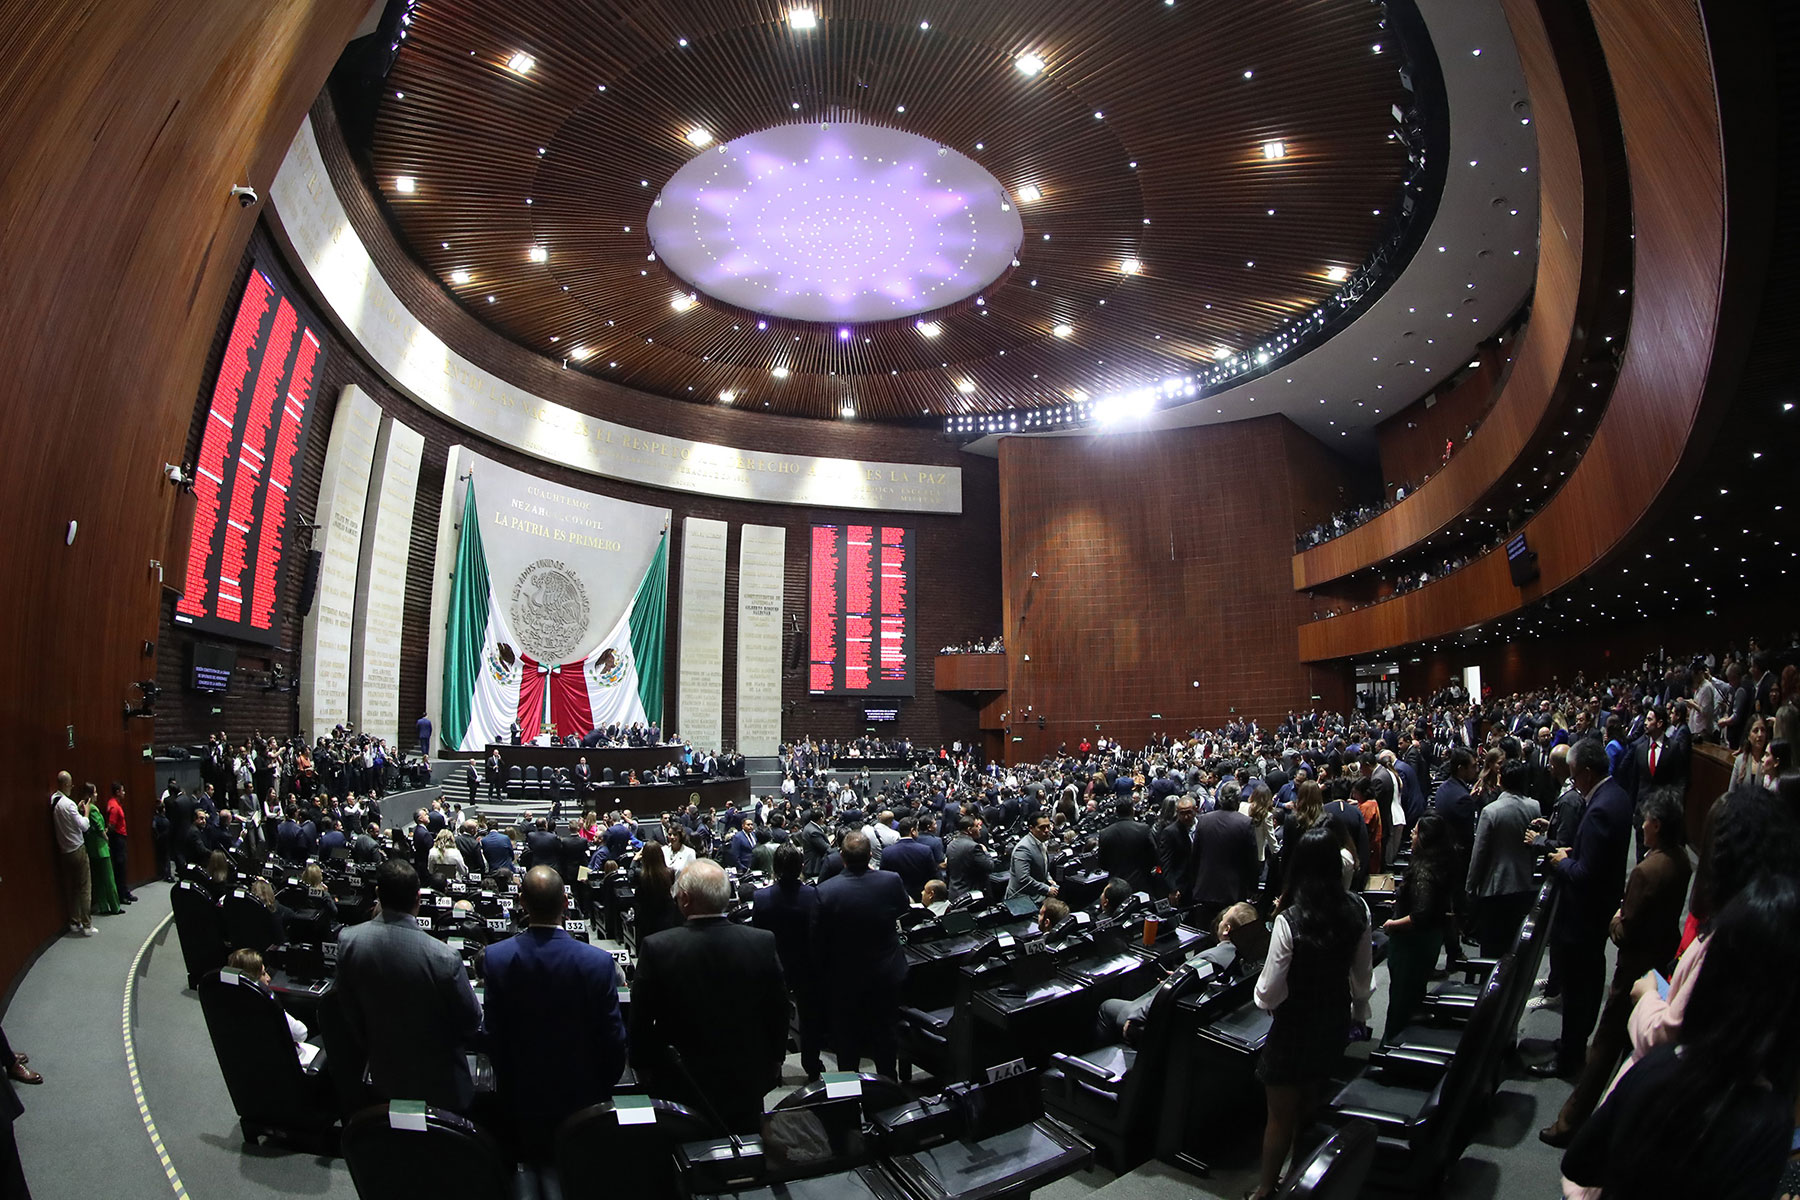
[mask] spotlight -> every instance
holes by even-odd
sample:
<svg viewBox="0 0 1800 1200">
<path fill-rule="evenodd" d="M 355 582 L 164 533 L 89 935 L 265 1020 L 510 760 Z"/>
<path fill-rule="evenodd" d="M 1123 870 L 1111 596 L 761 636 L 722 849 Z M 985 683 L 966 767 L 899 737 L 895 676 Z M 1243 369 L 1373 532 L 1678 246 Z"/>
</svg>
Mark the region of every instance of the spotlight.
<svg viewBox="0 0 1800 1200">
<path fill-rule="evenodd" d="M 1016 198 L 1020 204 L 1027 204 L 1035 202 L 1041 198 L 1041 191 L 1036 185 L 1026 184 L 1017 191 Z"/>
<path fill-rule="evenodd" d="M 1065 323 L 1056 325 L 1053 329 L 1054 335 L 1059 338 L 1067 338 L 1071 336 L 1073 332 L 1072 326 Z"/>
<path fill-rule="evenodd" d="M 412 194 L 415 190 L 416 182 L 414 177 L 401 175 L 395 178 L 394 183 L 395 190 L 403 194 Z"/>
<path fill-rule="evenodd" d="M 1284 158 L 1287 152 L 1284 142 L 1279 140 L 1271 140 L 1263 142 L 1262 151 L 1265 160 L 1278 160 Z"/>
<path fill-rule="evenodd" d="M 1016 58 L 1014 65 L 1019 72 L 1027 77 L 1034 77 L 1043 71 L 1046 65 L 1044 60 L 1038 55 L 1031 53 L 1027 53 Z"/>
<path fill-rule="evenodd" d="M 796 31 L 807 31 L 816 28 L 818 23 L 817 13 L 813 8 L 806 6 L 796 6 L 788 10 L 787 19 L 791 28 Z"/>
<path fill-rule="evenodd" d="M 1129 275 L 1135 275 L 1140 273 L 1143 269 L 1143 265 L 1141 261 L 1135 258 L 1125 258 L 1120 265 L 1120 270 L 1122 274 Z"/>
<path fill-rule="evenodd" d="M 529 260 L 535 263 L 543 263 L 547 261 L 548 255 L 547 248 L 541 245 L 532 245 L 528 251 Z"/>
<path fill-rule="evenodd" d="M 692 294 L 676 294 L 670 301 L 671 308 L 678 313 L 684 313 L 694 307 L 697 303 L 697 297 Z"/>
<path fill-rule="evenodd" d="M 942 333 L 942 325 L 937 322 L 920 321 L 915 324 L 918 331 L 925 338 L 936 338 Z"/>
<path fill-rule="evenodd" d="M 517 74 L 522 75 L 528 74 L 535 66 L 535 57 L 521 51 L 513 54 L 507 62 L 507 68 Z"/>
<path fill-rule="evenodd" d="M 695 127 L 686 132 L 685 139 L 694 148 L 702 148 L 711 143 L 713 139 L 712 134 L 707 130 L 701 127 Z"/>
</svg>

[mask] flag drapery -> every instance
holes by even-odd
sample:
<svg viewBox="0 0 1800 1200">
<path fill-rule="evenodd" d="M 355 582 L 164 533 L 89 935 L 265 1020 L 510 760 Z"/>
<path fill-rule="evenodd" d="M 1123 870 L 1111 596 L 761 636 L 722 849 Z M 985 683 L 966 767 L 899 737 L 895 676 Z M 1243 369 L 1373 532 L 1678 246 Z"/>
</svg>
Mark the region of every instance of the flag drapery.
<svg viewBox="0 0 1800 1200">
<path fill-rule="evenodd" d="M 463 752 L 506 740 L 515 721 L 529 740 L 547 723 L 560 735 L 581 735 L 598 726 L 661 723 L 667 599 L 667 528 L 630 604 L 602 639 L 580 659 L 564 663 L 541 663 L 520 651 L 491 583 L 471 478 L 466 493 L 446 630 L 442 731 L 446 744 Z"/>
</svg>

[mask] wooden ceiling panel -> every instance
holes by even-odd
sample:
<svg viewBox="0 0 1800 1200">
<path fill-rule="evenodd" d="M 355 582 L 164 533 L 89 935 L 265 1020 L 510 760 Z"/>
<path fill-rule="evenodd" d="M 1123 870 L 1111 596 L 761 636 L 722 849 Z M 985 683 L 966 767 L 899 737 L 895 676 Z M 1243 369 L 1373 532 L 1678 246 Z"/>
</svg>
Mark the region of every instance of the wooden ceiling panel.
<svg viewBox="0 0 1800 1200">
<path fill-rule="evenodd" d="M 415 9 L 375 122 L 368 162 L 404 243 L 480 319 L 525 345 L 582 369 L 655 393 L 713 404 L 727 391 L 737 404 L 832 419 L 850 402 L 860 418 L 897 420 L 1063 403 L 1078 390 L 1094 395 L 1204 366 L 1217 347 L 1247 348 L 1332 295 L 1328 266 L 1357 267 L 1379 241 L 1407 174 L 1403 148 L 1389 138 L 1391 105 L 1409 103 L 1396 54 L 1379 52 L 1381 7 L 1366 0 L 1271 0 L 1253 5 L 1143 0 L 1017 4 L 1000 0 L 814 0 L 819 27 L 798 33 L 771 0 L 648 0 L 628 5 L 524 0 L 502 7 L 461 0 L 425 0 Z M 687 287 L 653 260 L 644 222 L 663 183 L 698 152 L 683 138 L 697 124 L 722 142 L 782 123 L 852 121 L 888 125 L 931 138 L 972 158 L 1010 189 L 1036 184 L 1043 198 L 1020 208 L 1026 233 L 1017 266 L 972 302 L 937 314 L 942 336 L 923 338 L 911 319 L 859 327 L 847 343 L 832 328 L 756 317 L 707 300 L 680 314 L 668 302 Z M 1048 64 L 1034 79 L 1013 66 L 1028 51 Z M 536 59 L 524 76 L 505 66 L 516 51 Z M 1119 273 L 1127 256 L 1145 263 L 1140 277 Z M 1266 140 L 1283 141 L 1286 157 L 1265 159 Z M 394 189 L 400 174 L 418 181 L 411 196 Z"/>
</svg>

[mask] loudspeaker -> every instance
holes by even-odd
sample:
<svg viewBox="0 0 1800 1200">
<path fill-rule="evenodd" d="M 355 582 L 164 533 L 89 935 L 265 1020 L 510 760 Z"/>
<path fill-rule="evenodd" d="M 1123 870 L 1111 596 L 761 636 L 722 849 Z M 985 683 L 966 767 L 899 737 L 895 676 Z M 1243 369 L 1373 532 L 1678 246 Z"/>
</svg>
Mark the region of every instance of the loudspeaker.
<svg viewBox="0 0 1800 1200">
<path fill-rule="evenodd" d="M 303 617 L 309 614 L 314 601 L 322 559 L 322 551 L 314 549 L 308 553 L 300 586 L 299 605 L 299 614 Z"/>
</svg>

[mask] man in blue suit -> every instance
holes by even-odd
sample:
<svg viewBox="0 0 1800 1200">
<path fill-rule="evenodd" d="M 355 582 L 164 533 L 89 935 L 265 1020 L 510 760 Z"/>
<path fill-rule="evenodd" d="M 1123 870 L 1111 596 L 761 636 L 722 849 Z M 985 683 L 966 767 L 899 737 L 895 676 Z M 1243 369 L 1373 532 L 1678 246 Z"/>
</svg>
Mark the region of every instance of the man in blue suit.
<svg viewBox="0 0 1800 1200">
<path fill-rule="evenodd" d="M 618 1001 L 616 965 L 610 953 L 575 939 L 561 928 L 565 904 L 564 882 L 554 869 L 540 864 L 526 873 L 520 892 L 530 926 L 520 934 L 493 944 L 487 949 L 485 1021 L 500 1100 L 516 1123 L 519 1148 L 531 1162 L 551 1159 L 555 1130 L 569 1114 L 609 1097 L 626 1064 L 626 1036 Z M 582 1015 L 578 1036 L 558 1040 L 554 1053 L 546 1053 L 545 1031 L 556 1027 L 571 1009 Z"/>
<path fill-rule="evenodd" d="M 910 907 L 905 885 L 897 873 L 869 870 L 871 849 L 868 835 L 855 831 L 844 836 L 841 852 L 845 870 L 818 885 L 819 902 L 813 924 L 813 956 L 826 970 L 824 993 L 831 1021 L 831 1043 L 841 1071 L 856 1071 L 862 1058 L 872 1058 L 877 1075 L 896 1077 L 898 1008 L 907 968 L 898 938 L 897 920 Z"/>
<path fill-rule="evenodd" d="M 905 885 L 906 896 L 916 901 L 928 880 L 937 878 L 938 861 L 931 851 L 916 835 L 916 825 L 913 818 L 902 818 L 897 824 L 900 839 L 884 850 L 880 870 L 897 873 Z"/>
<path fill-rule="evenodd" d="M 496 824 L 489 827 L 488 832 L 481 838 L 481 847 L 486 866 L 487 873 L 491 874 L 504 868 L 510 870 L 514 865 L 514 847 L 512 839 Z"/>
<path fill-rule="evenodd" d="M 747 873 L 750 869 L 755 845 L 753 817 L 746 816 L 737 822 L 728 847 L 732 864 L 739 873 Z"/>
<path fill-rule="evenodd" d="M 824 1069 L 822 1055 L 826 1029 L 819 973 L 812 956 L 811 936 L 813 919 L 819 902 L 818 889 L 801 881 L 804 852 L 791 841 L 777 846 L 772 863 L 776 882 L 755 891 L 752 924 L 775 934 L 778 958 L 798 1009 L 801 1061 L 809 1081 L 820 1078 Z"/>
<path fill-rule="evenodd" d="M 1554 1060 L 1529 1069 L 1539 1076 L 1573 1076 L 1585 1061 L 1587 1040 L 1597 1021 L 1605 989 L 1605 951 L 1610 921 L 1622 901 L 1634 818 L 1634 799 L 1608 774 L 1606 749 L 1596 739 L 1583 739 L 1569 753 L 1570 781 L 1587 799 L 1572 845 L 1552 851 L 1546 861 L 1546 872 L 1560 879 L 1562 892 L 1550 931 L 1552 971 L 1561 983 L 1563 998 L 1563 1029 Z"/>
</svg>

